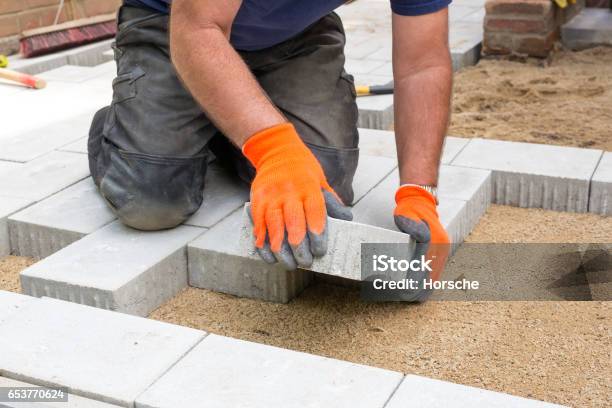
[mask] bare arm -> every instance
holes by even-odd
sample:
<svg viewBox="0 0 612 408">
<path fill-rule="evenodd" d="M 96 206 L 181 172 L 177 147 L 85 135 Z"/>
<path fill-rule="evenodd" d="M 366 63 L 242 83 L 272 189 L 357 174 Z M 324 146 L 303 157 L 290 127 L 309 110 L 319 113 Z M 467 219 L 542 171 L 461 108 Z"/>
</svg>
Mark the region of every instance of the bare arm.
<svg viewBox="0 0 612 408">
<path fill-rule="evenodd" d="M 393 15 L 393 64 L 395 91 L 395 122 L 396 138 L 401 184 L 437 184 L 439 163 L 444 139 L 448 125 L 450 100 L 452 88 L 452 67 L 448 43 L 448 13 L 446 8 L 435 13 L 419 16 L 407 16 Z"/>
<path fill-rule="evenodd" d="M 278 111 L 261 88 L 242 59 L 230 44 L 229 39 L 232 24 L 242 0 L 217 1 L 213 0 L 174 0 L 171 10 L 170 25 L 170 35 L 171 57 L 179 75 L 190 91 L 214 123 L 232 142 L 241 147 L 248 138 L 257 132 L 287 121 L 282 114 Z"/>
</svg>

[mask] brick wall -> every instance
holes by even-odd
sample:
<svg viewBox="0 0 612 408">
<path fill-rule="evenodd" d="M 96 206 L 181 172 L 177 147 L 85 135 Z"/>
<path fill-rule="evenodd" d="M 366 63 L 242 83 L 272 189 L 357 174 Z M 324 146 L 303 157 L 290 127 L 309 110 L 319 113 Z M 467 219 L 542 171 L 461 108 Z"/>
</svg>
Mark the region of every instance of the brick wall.
<svg viewBox="0 0 612 408">
<path fill-rule="evenodd" d="M 559 8 L 552 0 L 487 0 L 484 32 L 483 55 L 525 55 L 537 57 L 546 57 L 552 49 L 554 44 L 559 38 L 559 27 L 578 13 L 584 6 L 584 0 L 580 0 L 564 9 Z"/>
<path fill-rule="evenodd" d="M 0 0 L 0 53 L 9 54 L 18 51 L 18 42 L 20 34 L 25 30 L 47 26 L 53 24 L 58 8 L 60 0 Z M 114 12 L 119 6 L 122 0 L 66 0 L 58 22 L 62 22 Z"/>
</svg>

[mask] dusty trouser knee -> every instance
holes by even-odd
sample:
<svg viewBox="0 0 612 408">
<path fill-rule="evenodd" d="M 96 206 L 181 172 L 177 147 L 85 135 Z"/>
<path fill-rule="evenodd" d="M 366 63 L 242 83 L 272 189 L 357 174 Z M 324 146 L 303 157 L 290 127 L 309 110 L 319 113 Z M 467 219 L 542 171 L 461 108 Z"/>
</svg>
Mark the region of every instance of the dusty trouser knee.
<svg viewBox="0 0 612 408">
<path fill-rule="evenodd" d="M 103 143 L 104 156 L 108 159 L 104 176 L 100 181 L 99 188 L 101 194 L 121 221 L 130 227 L 142 230 L 156 230 L 174 227 L 182 223 L 196 211 L 202 203 L 206 162 L 204 155 L 187 158 L 167 157 L 124 152 L 107 143 Z"/>
</svg>

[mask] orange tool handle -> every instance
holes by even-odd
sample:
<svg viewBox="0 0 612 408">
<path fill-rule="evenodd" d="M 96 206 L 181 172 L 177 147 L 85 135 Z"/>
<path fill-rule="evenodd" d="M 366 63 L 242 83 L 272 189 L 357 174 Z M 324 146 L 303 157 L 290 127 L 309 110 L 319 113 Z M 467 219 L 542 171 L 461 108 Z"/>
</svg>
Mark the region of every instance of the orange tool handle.
<svg viewBox="0 0 612 408">
<path fill-rule="evenodd" d="M 46 81 L 42 79 L 26 74 L 3 68 L 0 68 L 0 78 L 2 78 L 16 82 L 35 89 L 41 89 L 46 87 Z"/>
</svg>

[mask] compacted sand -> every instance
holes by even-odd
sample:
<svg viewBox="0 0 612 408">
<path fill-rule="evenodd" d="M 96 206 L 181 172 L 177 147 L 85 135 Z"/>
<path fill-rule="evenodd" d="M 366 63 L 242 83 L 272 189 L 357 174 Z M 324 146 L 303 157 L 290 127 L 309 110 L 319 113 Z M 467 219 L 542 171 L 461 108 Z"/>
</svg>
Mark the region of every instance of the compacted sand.
<svg viewBox="0 0 612 408">
<path fill-rule="evenodd" d="M 465 69 L 455 75 L 452 119 L 449 134 L 464 137 L 479 137 L 527 142 L 597 148 L 612 151 L 612 48 L 599 47 L 579 52 L 559 51 L 553 55 L 549 63 L 533 60 L 524 63 L 507 61 L 482 60 L 476 66 Z"/>
</svg>

